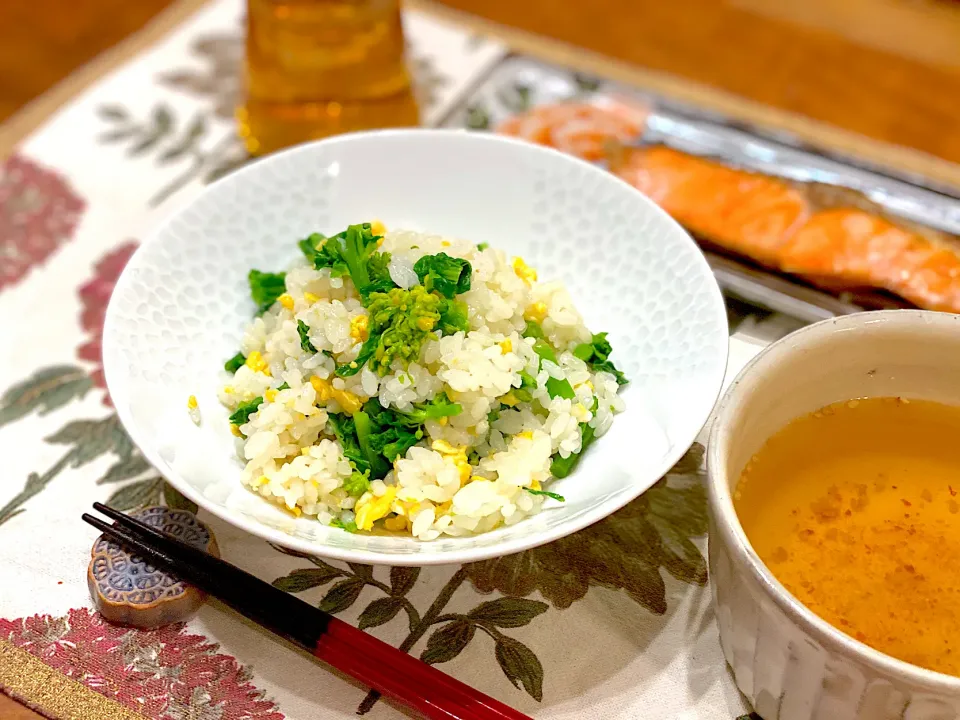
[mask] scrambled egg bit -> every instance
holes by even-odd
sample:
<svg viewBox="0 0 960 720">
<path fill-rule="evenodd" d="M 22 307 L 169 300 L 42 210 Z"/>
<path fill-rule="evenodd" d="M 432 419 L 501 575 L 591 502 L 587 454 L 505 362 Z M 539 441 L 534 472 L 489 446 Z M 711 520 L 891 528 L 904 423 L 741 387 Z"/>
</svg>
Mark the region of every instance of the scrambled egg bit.
<svg viewBox="0 0 960 720">
<path fill-rule="evenodd" d="M 395 515 L 384 520 L 384 526 L 387 530 L 394 531 L 403 531 L 407 530 L 412 526 L 408 518 L 402 515 Z"/>
<path fill-rule="evenodd" d="M 529 306 L 524 313 L 524 319 L 538 323 L 542 323 L 546 316 L 548 311 L 546 304 L 542 302 L 536 302 Z"/>
<path fill-rule="evenodd" d="M 331 399 L 335 400 L 341 407 L 346 414 L 352 415 L 361 409 L 362 403 L 358 396 L 348 391 L 335 388 L 329 382 L 315 375 L 310 378 L 311 384 L 317 393 L 319 400 L 325 402 Z"/>
<path fill-rule="evenodd" d="M 270 376 L 271 374 L 268 364 L 262 357 L 262 354 L 258 351 L 252 351 L 245 361 L 245 365 L 255 372 L 261 372 L 266 375 Z"/>
<path fill-rule="evenodd" d="M 311 292 L 304 292 L 304 299 L 306 303 L 312 304 L 318 302 L 320 299 L 320 297 Z"/>
<path fill-rule="evenodd" d="M 290 294 L 284 293 L 277 298 L 277 301 L 286 309 L 292 311 L 294 308 L 294 300 Z"/>
<path fill-rule="evenodd" d="M 460 474 L 460 481 L 461 487 L 469 482 L 471 471 L 471 467 L 467 458 L 466 447 L 455 447 L 443 440 L 435 440 L 432 444 L 431 448 L 453 462 L 457 468 Z"/>
<path fill-rule="evenodd" d="M 396 486 L 388 486 L 385 493 L 378 497 L 369 491 L 364 494 L 357 503 L 355 509 L 355 521 L 359 530 L 371 530 L 374 522 L 384 517 L 391 512 L 391 506 L 395 498 L 397 490 Z"/>
<path fill-rule="evenodd" d="M 513 346 L 511 339 L 507 338 L 498 344 L 501 350 L 501 354 L 506 354 L 512 352 Z"/>
<path fill-rule="evenodd" d="M 524 261 L 522 257 L 516 256 L 513 261 L 513 267 L 516 274 L 519 278 L 525 282 L 528 286 L 537 280 L 537 272 Z"/>
</svg>

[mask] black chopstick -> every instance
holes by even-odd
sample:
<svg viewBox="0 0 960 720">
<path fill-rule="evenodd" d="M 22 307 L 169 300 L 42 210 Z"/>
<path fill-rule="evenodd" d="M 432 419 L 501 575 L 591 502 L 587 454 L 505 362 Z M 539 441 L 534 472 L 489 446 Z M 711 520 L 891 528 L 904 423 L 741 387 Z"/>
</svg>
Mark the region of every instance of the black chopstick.
<svg viewBox="0 0 960 720">
<path fill-rule="evenodd" d="M 95 502 L 94 508 L 117 522 L 113 525 L 86 513 L 81 518 L 112 539 L 161 566 L 168 568 L 184 580 L 219 599 L 248 618 L 308 650 L 316 656 L 372 688 L 422 713 L 426 718 L 444 720 L 530 720 L 527 716 L 479 692 L 433 667 L 322 611 L 232 565 L 117 510 Z"/>
</svg>

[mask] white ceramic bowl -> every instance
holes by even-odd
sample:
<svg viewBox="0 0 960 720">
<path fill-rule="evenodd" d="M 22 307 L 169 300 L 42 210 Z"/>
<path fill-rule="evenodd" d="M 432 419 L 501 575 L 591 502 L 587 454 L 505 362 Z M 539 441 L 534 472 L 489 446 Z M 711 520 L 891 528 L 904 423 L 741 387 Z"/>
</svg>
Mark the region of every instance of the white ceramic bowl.
<svg viewBox="0 0 960 720">
<path fill-rule="evenodd" d="M 103 349 L 107 382 L 121 421 L 144 454 L 176 488 L 210 512 L 251 533 L 300 551 L 365 563 L 402 564 L 458 563 L 516 552 L 572 533 L 610 514 L 651 486 L 686 451 L 712 410 L 724 374 L 727 346 L 726 316 L 721 296 L 705 259 L 685 232 L 659 208 L 631 187 L 598 168 L 549 149 L 492 135 L 450 131 L 410 130 L 356 134 L 300 146 L 259 161 L 214 184 L 152 234 L 131 259 L 117 285 L 107 313 Z M 299 254 L 295 242 L 313 231 L 330 232 L 370 219 L 381 219 L 388 227 L 428 231 L 487 243 L 528 260 L 545 280 L 564 280 L 591 329 L 609 331 L 617 361 L 632 380 L 622 393 L 628 408 L 587 454 L 575 473 L 552 487 L 567 499 L 533 517 L 481 536 L 421 542 L 411 538 L 348 533 L 307 518 L 296 519 L 242 487 L 226 413 L 215 399 L 224 360 L 235 353 L 243 329 L 254 313 L 246 278 L 249 268 L 283 269 Z M 189 419 L 185 402 L 192 393 L 199 399 L 202 422 L 198 429 Z"/>
<path fill-rule="evenodd" d="M 798 602 L 771 574 L 749 544 L 734 511 L 732 491 L 747 462 L 771 435 L 793 419 L 833 402 L 862 397 L 903 396 L 960 405 L 960 316 L 933 312 L 902 310 L 858 314 L 824 321 L 795 332 L 764 350 L 738 375 L 719 405 L 708 447 L 708 462 L 711 526 L 709 545 L 710 572 L 723 651 L 741 690 L 765 720 L 949 720 L 960 717 L 960 680 L 902 662 L 864 645 L 827 624 Z"/>
</svg>

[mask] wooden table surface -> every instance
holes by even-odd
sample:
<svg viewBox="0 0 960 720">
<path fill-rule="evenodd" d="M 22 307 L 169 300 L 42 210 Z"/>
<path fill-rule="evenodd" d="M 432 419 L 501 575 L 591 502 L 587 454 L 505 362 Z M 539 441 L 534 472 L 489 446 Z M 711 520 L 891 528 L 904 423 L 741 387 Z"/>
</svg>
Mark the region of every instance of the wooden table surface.
<svg viewBox="0 0 960 720">
<path fill-rule="evenodd" d="M 441 0 L 443 4 L 503 24 L 549 36 L 633 64 L 676 75 L 884 141 L 901 144 L 960 164 L 960 2 L 954 0 L 627 0 Z M 31 0 L 0 3 L 0 122 L 82 64 L 135 31 L 174 0 Z"/>
<path fill-rule="evenodd" d="M 681 77 L 884 141 L 909 147 L 960 164 L 960 3 L 953 0 L 606 0 L 441 0 L 444 4 L 501 24 L 540 34 L 626 62 Z M 140 28 L 174 0 L 13 0 L 0 3 L 0 123 L 85 63 Z M 39 716 L 0 694 L 0 716 L 6 720 L 36 720 Z"/>
</svg>

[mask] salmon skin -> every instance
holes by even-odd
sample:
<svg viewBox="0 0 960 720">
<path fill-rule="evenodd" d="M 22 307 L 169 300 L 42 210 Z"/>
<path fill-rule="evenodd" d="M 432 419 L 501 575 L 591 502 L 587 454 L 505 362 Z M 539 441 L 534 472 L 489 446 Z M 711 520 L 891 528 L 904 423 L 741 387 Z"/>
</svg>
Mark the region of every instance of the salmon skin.
<svg viewBox="0 0 960 720">
<path fill-rule="evenodd" d="M 863 196 L 847 189 L 787 182 L 774 177 L 738 169 L 663 146 L 627 146 L 641 137 L 647 110 L 625 103 L 608 101 L 602 104 L 572 102 L 541 106 L 507 120 L 496 130 L 571 153 L 590 161 L 607 160 L 610 170 L 651 198 L 691 232 L 724 249 L 781 272 L 799 276 L 828 289 L 874 288 L 888 291 L 921 308 L 960 313 L 960 245 L 955 237 L 888 218 Z"/>
<path fill-rule="evenodd" d="M 635 103 L 608 100 L 595 103 L 562 103 L 537 106 L 526 112 L 506 119 L 496 130 L 500 133 L 516 136 L 539 144 L 548 146 L 590 161 L 604 160 L 607 142 L 611 141 L 628 142 L 642 134 L 649 112 L 646 107 Z"/>
</svg>

